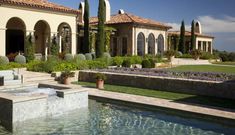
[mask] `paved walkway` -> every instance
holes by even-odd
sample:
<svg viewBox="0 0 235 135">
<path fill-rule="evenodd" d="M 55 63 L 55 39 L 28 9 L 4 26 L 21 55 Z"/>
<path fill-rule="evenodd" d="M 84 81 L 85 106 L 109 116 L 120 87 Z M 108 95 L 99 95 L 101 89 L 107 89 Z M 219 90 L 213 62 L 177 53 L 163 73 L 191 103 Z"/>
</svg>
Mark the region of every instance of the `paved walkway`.
<svg viewBox="0 0 235 135">
<path fill-rule="evenodd" d="M 174 58 L 172 61 L 172 65 L 210 65 L 211 63 L 207 60 L 196 60 L 192 59 L 178 58 Z"/>
<path fill-rule="evenodd" d="M 162 99 L 149 97 L 134 95 L 121 93 L 111 92 L 99 90 L 92 88 L 87 88 L 89 95 L 97 97 L 106 98 L 110 99 L 119 100 L 123 101 L 136 103 L 159 107 L 168 108 L 181 111 L 190 112 L 198 114 L 204 114 L 204 115 L 220 117 L 224 118 L 231 119 L 235 120 L 235 110 L 224 109 L 220 108 L 213 108 L 215 109 L 199 106 L 195 105 L 191 105 L 179 103 L 177 103 L 171 100 Z M 75 88 L 79 88 L 82 86 L 70 85 L 70 87 Z"/>
<path fill-rule="evenodd" d="M 92 88 L 85 88 L 79 85 L 78 85 L 71 84 L 66 87 L 70 87 L 76 89 L 88 90 L 90 96 L 91 95 L 92 96 L 104 98 L 118 100 L 135 103 L 144 104 L 157 107 L 168 108 L 181 111 L 187 112 L 191 112 L 195 114 L 201 114 L 209 116 L 214 116 L 219 118 L 230 119 L 234 120 L 235 122 L 235 110 L 231 110 L 218 108 L 210 108 L 194 105 L 185 104 L 179 103 L 174 102 L 170 100 L 155 98 L 147 97 L 143 96 L 133 95 L 121 93 L 111 92 L 99 90 Z M 55 81 L 50 80 L 50 82 L 46 82 L 49 80 L 43 80 L 42 77 L 46 74 L 40 73 L 36 73 L 32 72 L 24 71 L 24 74 L 27 74 L 28 78 L 25 79 L 30 79 L 30 82 L 29 80 L 25 80 L 27 83 L 27 85 L 38 83 L 43 83 L 55 85 L 62 85 L 60 84 L 59 84 Z M 39 79 L 34 75 L 36 74 L 38 75 L 40 79 Z M 46 79 L 48 79 L 48 73 L 45 78 Z"/>
</svg>

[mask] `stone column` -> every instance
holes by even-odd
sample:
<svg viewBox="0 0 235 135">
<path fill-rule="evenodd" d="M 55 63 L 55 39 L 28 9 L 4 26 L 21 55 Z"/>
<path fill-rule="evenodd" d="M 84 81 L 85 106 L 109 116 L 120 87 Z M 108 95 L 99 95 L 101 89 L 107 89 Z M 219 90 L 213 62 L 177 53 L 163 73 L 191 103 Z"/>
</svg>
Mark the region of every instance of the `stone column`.
<svg viewBox="0 0 235 135">
<path fill-rule="evenodd" d="M 206 43 L 206 52 L 209 52 L 208 48 L 209 46 L 208 40 Z"/>
<path fill-rule="evenodd" d="M 77 48 L 76 50 L 77 47 L 76 36 L 77 34 L 76 33 L 72 33 L 71 36 L 71 54 L 75 55 L 76 53 Z"/>
<path fill-rule="evenodd" d="M 4 28 L 0 28 L 0 56 L 5 56 L 6 54 L 6 40 L 5 42 L 6 38 L 6 30 L 8 29 Z"/>
<path fill-rule="evenodd" d="M 62 51 L 62 37 L 63 36 L 59 35 L 59 53 L 63 52 Z"/>
</svg>

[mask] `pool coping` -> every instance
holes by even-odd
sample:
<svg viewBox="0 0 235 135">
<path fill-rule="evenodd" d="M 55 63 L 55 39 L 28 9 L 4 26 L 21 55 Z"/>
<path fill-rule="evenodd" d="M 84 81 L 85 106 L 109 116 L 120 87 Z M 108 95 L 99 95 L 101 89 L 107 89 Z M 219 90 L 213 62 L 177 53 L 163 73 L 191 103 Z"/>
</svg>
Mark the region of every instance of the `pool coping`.
<svg viewBox="0 0 235 135">
<path fill-rule="evenodd" d="M 177 115 L 180 115 L 185 117 L 196 118 L 207 120 L 233 126 L 235 126 L 235 110 L 216 107 L 210 108 L 205 106 L 201 106 L 189 104 L 178 103 L 171 100 L 162 99 L 136 95 L 127 94 L 123 93 L 112 92 L 99 90 L 94 88 L 83 87 L 79 85 L 71 84 L 70 87 L 75 88 L 84 88 L 88 90 L 90 100 L 91 99 L 100 100 L 106 102 L 121 104 L 125 105 L 130 106 L 152 110 L 163 111 L 169 113 L 177 113 Z"/>
</svg>

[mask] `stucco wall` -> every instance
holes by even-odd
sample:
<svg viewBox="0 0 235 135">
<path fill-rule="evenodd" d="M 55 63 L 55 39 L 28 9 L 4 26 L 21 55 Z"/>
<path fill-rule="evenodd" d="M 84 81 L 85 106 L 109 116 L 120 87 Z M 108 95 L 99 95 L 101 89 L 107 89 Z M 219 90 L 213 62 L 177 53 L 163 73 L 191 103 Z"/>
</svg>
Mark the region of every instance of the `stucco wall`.
<svg viewBox="0 0 235 135">
<path fill-rule="evenodd" d="M 26 27 L 26 31 L 29 32 L 34 32 L 34 28 L 36 23 L 41 20 L 43 20 L 49 24 L 51 32 L 51 37 L 52 35 L 57 33 L 58 27 L 61 23 L 65 22 L 70 25 L 72 32 L 72 53 L 75 54 L 76 52 L 76 15 L 72 14 L 66 14 L 48 11 L 38 10 L 28 9 L 19 7 L 15 7 L 5 6 L 1 5 L 0 10 L 0 14 L 1 18 L 0 21 L 0 55 L 5 55 L 5 33 L 6 27 L 8 20 L 12 18 L 13 17 L 17 17 L 24 21 Z"/>
<path fill-rule="evenodd" d="M 158 77 L 154 77 L 139 75 L 132 75 L 112 73 L 105 73 L 108 79 L 104 82 L 108 84 L 119 85 L 128 86 L 158 90 L 174 92 L 181 93 L 185 93 L 199 95 L 218 97 L 222 98 L 235 99 L 235 83 L 229 83 L 213 82 L 196 80 L 180 79 L 168 78 Z M 94 80 L 96 72 L 88 71 L 80 71 L 79 74 L 79 81 L 83 81 L 94 82 L 96 81 Z"/>
</svg>

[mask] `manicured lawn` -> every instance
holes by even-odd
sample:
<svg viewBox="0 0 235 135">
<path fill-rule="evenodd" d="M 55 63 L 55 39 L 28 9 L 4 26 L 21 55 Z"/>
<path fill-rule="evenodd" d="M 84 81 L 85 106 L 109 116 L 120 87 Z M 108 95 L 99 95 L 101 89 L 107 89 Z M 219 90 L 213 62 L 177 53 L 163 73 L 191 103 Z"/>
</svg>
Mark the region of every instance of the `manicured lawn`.
<svg viewBox="0 0 235 135">
<path fill-rule="evenodd" d="M 214 65 L 187 65 L 183 66 L 180 66 L 168 69 L 174 71 L 187 71 L 202 72 L 213 72 L 222 73 L 235 74 L 235 67 L 224 66 Z"/>
<path fill-rule="evenodd" d="M 177 93 L 160 91 L 147 89 L 138 88 L 122 86 L 112 85 L 105 84 L 105 89 L 103 90 L 107 91 L 123 93 L 145 96 L 149 97 L 160 98 L 165 99 L 172 100 L 175 102 L 180 102 L 188 104 L 192 104 L 205 105 L 215 107 L 220 107 L 224 108 L 235 109 L 235 101 L 233 100 L 224 99 L 211 97 L 201 96 L 186 94 Z M 75 84 L 78 84 L 87 87 L 95 87 L 95 83 L 83 82 L 75 82 Z"/>
<path fill-rule="evenodd" d="M 212 64 L 226 65 L 231 65 L 235 66 L 235 62 L 216 62 Z"/>
</svg>

